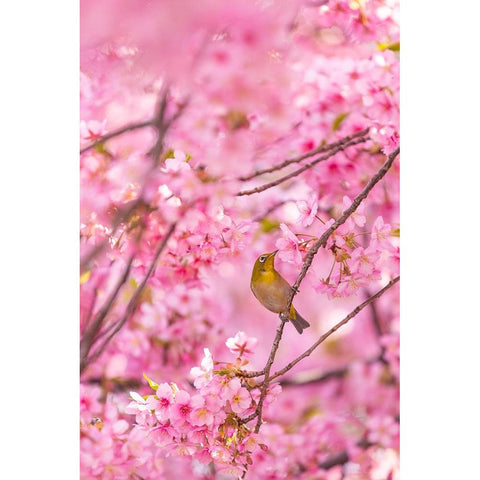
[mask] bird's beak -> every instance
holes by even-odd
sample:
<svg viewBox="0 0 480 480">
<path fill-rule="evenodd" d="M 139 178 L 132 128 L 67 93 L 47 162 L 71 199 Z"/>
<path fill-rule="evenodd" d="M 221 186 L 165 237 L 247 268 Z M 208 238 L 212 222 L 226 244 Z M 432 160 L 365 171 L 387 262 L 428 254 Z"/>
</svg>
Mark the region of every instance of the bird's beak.
<svg viewBox="0 0 480 480">
<path fill-rule="evenodd" d="M 275 256 L 278 251 L 279 250 L 275 250 L 275 251 L 269 254 L 269 257 Z"/>
</svg>

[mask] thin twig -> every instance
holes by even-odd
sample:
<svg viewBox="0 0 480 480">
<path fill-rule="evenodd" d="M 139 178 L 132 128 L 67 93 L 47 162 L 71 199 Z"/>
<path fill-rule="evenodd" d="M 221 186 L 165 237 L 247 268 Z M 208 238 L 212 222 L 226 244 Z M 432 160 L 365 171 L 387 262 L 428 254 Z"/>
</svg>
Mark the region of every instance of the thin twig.
<svg viewBox="0 0 480 480">
<path fill-rule="evenodd" d="M 380 337 L 383 335 L 380 318 L 376 307 L 374 303 L 370 304 L 370 308 L 372 315 L 372 320 L 375 331 L 378 337 Z M 367 295 L 368 298 L 371 294 L 368 290 L 369 289 L 365 289 L 365 292 Z"/>
<path fill-rule="evenodd" d="M 83 382 L 92 385 L 98 385 L 105 386 L 106 383 L 108 383 L 108 390 L 116 392 L 122 392 L 126 390 L 130 390 L 134 389 L 141 388 L 143 382 L 137 377 L 133 378 L 129 377 L 126 378 L 120 377 L 109 378 L 108 381 L 105 377 L 99 376 L 101 377 L 90 377 Z"/>
<path fill-rule="evenodd" d="M 290 179 L 295 177 L 314 166 L 320 162 L 325 161 L 329 158 L 351 146 L 368 141 L 369 137 L 362 137 L 342 144 L 334 148 L 324 155 L 304 165 L 300 168 L 276 180 L 249 190 L 240 191 L 236 196 L 242 196 L 249 195 L 261 192 L 278 185 Z"/>
<path fill-rule="evenodd" d="M 299 136 L 297 130 L 302 123 L 302 119 L 293 124 L 290 131 L 284 134 L 277 137 L 273 140 L 258 146 L 253 153 L 253 158 L 249 161 L 253 161 L 256 158 L 262 155 L 262 152 L 270 150 L 274 146 L 279 144 L 283 141 L 295 135 Z M 252 178 L 258 175 L 258 171 L 255 171 Z M 237 180 L 243 181 L 244 177 L 238 177 Z"/>
<path fill-rule="evenodd" d="M 261 221 L 267 216 L 279 208 L 287 203 L 291 202 L 295 202 L 295 200 L 291 199 L 286 199 L 288 200 L 284 200 L 277 202 L 267 209 L 264 213 L 260 214 L 253 219 L 253 222 L 259 222 Z"/>
<path fill-rule="evenodd" d="M 168 129 L 168 125 L 165 119 L 165 115 L 168 102 L 168 96 L 169 90 L 168 86 L 164 86 L 161 91 L 156 114 L 154 118 L 153 124 L 157 131 L 157 138 L 155 143 L 148 153 L 152 156 L 154 162 L 154 166 L 157 166 L 160 157 L 164 147 L 164 140 L 166 133 Z"/>
<path fill-rule="evenodd" d="M 125 133 L 143 128 L 150 126 L 153 127 L 155 119 L 151 119 L 145 121 L 135 122 L 124 126 L 120 128 L 102 136 L 87 146 L 80 150 L 80 154 L 83 154 L 110 139 L 121 135 Z"/>
<path fill-rule="evenodd" d="M 342 320 L 324 334 L 307 350 L 283 368 L 270 377 L 270 381 L 284 374 L 291 369 L 304 358 L 308 356 L 322 343 L 331 335 L 350 320 L 356 316 L 360 311 L 376 299 L 380 297 L 395 284 L 400 280 L 399 275 L 393 279 L 384 287 L 361 304 L 359 305 Z"/>
<path fill-rule="evenodd" d="M 112 332 L 108 336 L 97 350 L 92 354 L 81 362 L 80 369 L 81 374 L 87 366 L 94 360 L 99 357 L 113 337 L 117 334 L 130 317 L 136 307 L 141 294 L 143 291 L 148 281 L 155 269 L 157 261 L 160 255 L 174 231 L 176 227 L 176 223 L 172 223 L 158 246 L 153 259 L 147 272 L 146 273 L 144 278 L 129 301 L 124 314 L 121 320 Z"/>
<path fill-rule="evenodd" d="M 321 6 L 327 4 L 329 0 L 317 0 L 315 1 L 309 1 L 304 4 L 308 7 L 316 7 Z"/>
<path fill-rule="evenodd" d="M 380 317 L 376 306 L 374 302 L 370 304 L 371 315 L 372 321 L 378 340 L 380 340 L 383 334 Z M 380 361 L 385 364 L 388 364 L 388 362 L 385 358 L 386 347 L 380 345 L 380 349 L 379 360 Z M 368 297 L 371 295 L 367 288 L 365 291 Z"/>
<path fill-rule="evenodd" d="M 118 324 L 121 320 L 122 319 L 118 319 L 118 320 L 111 323 L 105 328 L 96 336 L 95 341 L 94 343 L 98 342 L 101 338 L 103 338 L 111 332 Z"/>
<path fill-rule="evenodd" d="M 295 386 L 303 386 L 325 382 L 331 379 L 341 379 L 347 375 L 350 370 L 350 365 L 347 364 L 346 366 L 320 373 L 309 372 L 307 375 L 303 373 L 297 377 L 284 379 L 279 382 L 282 387 Z M 363 360 L 367 366 L 368 365 L 381 361 L 381 357 L 378 355 L 372 358 Z"/>
<path fill-rule="evenodd" d="M 312 263 L 314 257 L 320 248 L 325 246 L 331 234 L 345 222 L 357 209 L 360 204 L 368 195 L 373 188 L 387 173 L 400 151 L 400 146 L 396 150 L 389 155 L 386 161 L 379 170 L 369 181 L 362 191 L 355 197 L 350 206 L 342 214 L 322 235 L 314 244 L 308 252 L 300 273 L 292 287 L 285 312 L 289 312 L 293 299 L 297 292 L 301 283 Z"/>
<path fill-rule="evenodd" d="M 190 98 L 188 97 L 180 103 L 177 110 L 175 114 L 173 114 L 171 118 L 166 121 L 165 124 L 166 129 L 169 129 L 172 125 L 181 115 L 190 102 Z"/>
<path fill-rule="evenodd" d="M 319 467 L 325 470 L 327 470 L 333 467 L 338 465 L 342 465 L 348 462 L 350 458 L 346 449 L 342 451 L 333 455 L 325 460 L 319 464 Z M 367 449 L 371 447 L 375 444 L 365 439 L 361 439 L 356 445 L 363 449 Z"/>
<path fill-rule="evenodd" d="M 258 371 L 241 371 L 236 373 L 237 376 L 245 378 L 252 378 L 260 376 L 263 376 L 265 373 L 265 369 Z"/>
<path fill-rule="evenodd" d="M 149 154 L 154 160 L 154 165 L 158 165 L 162 153 L 164 149 L 164 142 L 166 134 L 172 125 L 181 115 L 189 102 L 189 98 L 187 98 L 179 105 L 177 110 L 170 118 L 166 119 L 166 110 L 168 102 L 169 89 L 166 86 L 159 102 L 158 112 L 154 120 L 154 126 L 157 130 L 158 133 L 155 145 L 150 149 Z"/>
<path fill-rule="evenodd" d="M 88 313 L 86 314 L 86 318 L 85 327 L 90 323 L 93 313 L 97 299 L 98 293 L 96 289 L 92 292 L 92 298 L 88 307 Z"/>
<path fill-rule="evenodd" d="M 363 136 L 367 134 L 370 128 L 366 128 L 361 131 L 355 133 L 330 144 L 322 145 L 303 154 L 299 156 L 288 159 L 279 164 L 272 167 L 259 170 L 249 175 L 239 177 L 238 180 L 243 181 L 247 181 L 264 174 L 273 172 L 284 168 L 289 165 L 293 163 L 298 163 L 305 159 L 315 155 L 332 149 L 347 143 L 351 141 L 352 139 Z"/>
<path fill-rule="evenodd" d="M 255 428 L 255 433 L 259 433 L 258 432 L 262 423 L 262 413 L 264 400 L 266 395 L 270 380 L 269 375 L 283 332 L 286 321 L 287 320 L 280 316 L 280 323 L 277 329 L 275 338 L 264 370 L 265 376 L 262 387 L 258 403 L 255 412 L 248 417 L 242 420 L 242 423 L 247 423 L 256 417 L 257 417 L 257 422 Z"/>
<path fill-rule="evenodd" d="M 333 455 L 326 460 L 319 464 L 319 467 L 324 470 L 327 470 L 333 467 L 338 465 L 342 465 L 348 462 L 349 461 L 349 457 L 348 452 L 345 450 L 337 454 Z"/>
<path fill-rule="evenodd" d="M 347 374 L 349 370 L 348 366 L 341 368 L 333 369 L 323 373 L 314 375 L 311 375 L 307 378 L 288 378 L 281 381 L 280 384 L 282 387 L 289 386 L 299 386 L 308 385 L 314 383 L 322 383 L 331 379 L 338 378 L 343 378 Z"/>
<path fill-rule="evenodd" d="M 111 231 L 108 237 L 104 239 L 100 242 L 82 258 L 80 266 L 81 273 L 85 271 L 89 268 L 90 264 L 103 250 L 108 244 L 109 240 L 115 233 L 120 225 L 133 213 L 137 206 L 143 203 L 143 199 L 140 197 L 136 199 L 126 204 L 125 204 L 124 208 L 119 210 L 115 216 L 115 218 L 112 223 Z"/>
<path fill-rule="evenodd" d="M 107 314 L 110 310 L 122 287 L 128 278 L 133 260 L 135 255 L 133 253 L 129 259 L 125 268 L 122 274 L 119 278 L 114 288 L 102 307 L 97 313 L 92 321 L 85 329 L 81 337 L 80 348 L 81 362 L 86 359 L 92 346 L 97 338 L 98 333 Z"/>
</svg>

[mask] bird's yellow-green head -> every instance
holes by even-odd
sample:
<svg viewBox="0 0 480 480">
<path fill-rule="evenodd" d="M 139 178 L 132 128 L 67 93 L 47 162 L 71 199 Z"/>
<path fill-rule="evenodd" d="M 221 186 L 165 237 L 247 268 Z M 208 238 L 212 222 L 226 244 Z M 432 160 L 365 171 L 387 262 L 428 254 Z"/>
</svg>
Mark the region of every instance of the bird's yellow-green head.
<svg viewBox="0 0 480 480">
<path fill-rule="evenodd" d="M 256 261 L 253 268 L 252 277 L 253 281 L 257 280 L 262 274 L 269 272 L 275 272 L 274 263 L 274 258 L 278 250 L 270 253 L 265 253 L 259 256 Z"/>
</svg>

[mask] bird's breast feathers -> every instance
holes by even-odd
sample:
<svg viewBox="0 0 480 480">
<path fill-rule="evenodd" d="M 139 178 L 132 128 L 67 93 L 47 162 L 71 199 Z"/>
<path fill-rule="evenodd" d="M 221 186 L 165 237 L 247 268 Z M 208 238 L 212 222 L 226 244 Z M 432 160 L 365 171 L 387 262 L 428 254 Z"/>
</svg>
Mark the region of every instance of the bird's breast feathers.
<svg viewBox="0 0 480 480">
<path fill-rule="evenodd" d="M 259 280 L 251 283 L 251 289 L 257 299 L 269 310 L 276 313 L 283 312 L 286 306 L 288 295 L 290 288 L 287 282 L 281 277 L 271 272 L 265 272 Z"/>
</svg>

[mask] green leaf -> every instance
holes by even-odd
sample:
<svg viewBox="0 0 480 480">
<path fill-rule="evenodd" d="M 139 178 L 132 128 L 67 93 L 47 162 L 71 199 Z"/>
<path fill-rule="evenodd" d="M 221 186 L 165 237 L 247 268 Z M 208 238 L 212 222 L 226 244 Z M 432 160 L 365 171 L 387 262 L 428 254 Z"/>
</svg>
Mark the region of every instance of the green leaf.
<svg viewBox="0 0 480 480">
<path fill-rule="evenodd" d="M 89 279 L 91 274 L 91 271 L 89 270 L 85 272 L 80 276 L 80 284 L 86 283 Z"/>
<path fill-rule="evenodd" d="M 260 224 L 261 228 L 264 233 L 267 233 L 271 231 L 280 227 L 280 223 L 276 221 L 269 220 L 268 218 L 265 218 L 261 220 Z"/>
<path fill-rule="evenodd" d="M 173 149 L 169 149 L 165 152 L 164 157 L 165 159 L 170 158 L 174 158 L 174 151 Z"/>
<path fill-rule="evenodd" d="M 155 391 L 158 389 L 159 385 L 148 377 L 144 372 L 143 375 L 143 376 L 147 381 L 150 387 Z"/>
<path fill-rule="evenodd" d="M 342 123 L 349 114 L 348 112 L 346 113 L 342 113 L 338 115 L 335 119 L 333 123 L 332 128 L 333 131 L 337 131 L 340 127 Z"/>
<path fill-rule="evenodd" d="M 105 143 L 104 142 L 100 142 L 93 148 L 99 153 L 105 153 L 107 152 L 105 147 Z"/>
<path fill-rule="evenodd" d="M 400 50 L 400 42 L 395 42 L 393 43 L 378 43 L 378 47 L 380 51 L 389 50 L 396 52 L 399 52 Z"/>
</svg>

